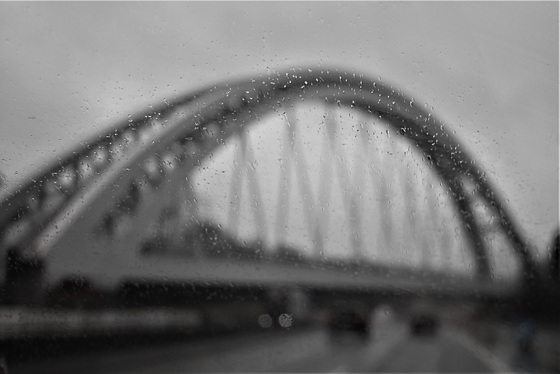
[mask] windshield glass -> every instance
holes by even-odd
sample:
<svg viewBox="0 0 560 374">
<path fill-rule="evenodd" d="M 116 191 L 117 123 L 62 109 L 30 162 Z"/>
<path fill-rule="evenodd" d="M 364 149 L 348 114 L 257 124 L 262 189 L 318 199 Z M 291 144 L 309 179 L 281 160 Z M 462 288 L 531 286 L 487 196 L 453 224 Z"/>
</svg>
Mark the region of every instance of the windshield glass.
<svg viewBox="0 0 560 374">
<path fill-rule="evenodd" d="M 343 372 L 558 371 L 560 333 L 558 321 L 558 2 L 439 3 L 341 2 L 285 3 L 101 3 L 0 3 L 2 112 L 0 159 L 0 366 L 4 372 Z"/>
</svg>

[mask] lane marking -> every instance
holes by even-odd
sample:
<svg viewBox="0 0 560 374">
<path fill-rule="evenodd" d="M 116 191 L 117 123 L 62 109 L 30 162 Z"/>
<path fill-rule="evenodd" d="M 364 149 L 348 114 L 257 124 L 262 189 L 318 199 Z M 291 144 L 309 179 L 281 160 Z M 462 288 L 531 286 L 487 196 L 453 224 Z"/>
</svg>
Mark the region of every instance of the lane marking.
<svg viewBox="0 0 560 374">
<path fill-rule="evenodd" d="M 445 334 L 449 338 L 454 340 L 472 353 L 494 372 L 503 373 L 519 373 L 526 374 L 523 371 L 515 370 L 506 363 L 506 362 L 495 355 L 488 349 L 475 341 L 475 340 L 456 330 L 451 331 L 446 331 Z"/>
</svg>

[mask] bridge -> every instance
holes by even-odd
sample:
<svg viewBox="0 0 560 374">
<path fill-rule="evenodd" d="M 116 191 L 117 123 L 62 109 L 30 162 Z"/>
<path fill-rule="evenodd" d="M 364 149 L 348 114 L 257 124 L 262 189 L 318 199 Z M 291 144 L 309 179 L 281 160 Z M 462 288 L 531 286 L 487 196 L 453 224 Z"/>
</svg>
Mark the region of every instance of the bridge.
<svg viewBox="0 0 560 374">
<path fill-rule="evenodd" d="M 258 291 L 273 294 L 278 290 L 304 290 L 320 304 L 347 297 L 374 301 L 419 298 L 483 303 L 494 299 L 519 306 L 521 296 L 541 306 L 556 287 L 542 267 L 484 170 L 436 113 L 411 95 L 377 77 L 326 67 L 289 69 L 210 85 L 141 113 L 133 114 L 107 131 L 84 141 L 60 157 L 0 202 L 0 275 L 5 305 L 46 306 L 69 289 L 79 289 L 78 296 L 123 294 L 128 289 L 175 289 L 181 296 L 201 301 L 211 291 L 222 295 L 225 289 L 247 296 Z"/>
</svg>

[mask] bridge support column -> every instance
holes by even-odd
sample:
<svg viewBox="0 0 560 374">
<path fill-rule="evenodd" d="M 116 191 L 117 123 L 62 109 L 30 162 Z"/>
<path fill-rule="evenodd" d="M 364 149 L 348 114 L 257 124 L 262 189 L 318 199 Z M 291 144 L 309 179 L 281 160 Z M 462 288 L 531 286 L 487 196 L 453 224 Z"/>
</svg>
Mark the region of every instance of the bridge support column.
<svg viewBox="0 0 560 374">
<path fill-rule="evenodd" d="M 46 296 L 44 285 L 44 271 L 45 267 L 42 261 L 35 259 L 26 259 L 22 257 L 17 249 L 13 248 L 7 251 L 6 263 L 7 267 L 3 296 L 3 300 L 5 304 L 31 305 L 39 305 L 44 304 Z"/>
</svg>

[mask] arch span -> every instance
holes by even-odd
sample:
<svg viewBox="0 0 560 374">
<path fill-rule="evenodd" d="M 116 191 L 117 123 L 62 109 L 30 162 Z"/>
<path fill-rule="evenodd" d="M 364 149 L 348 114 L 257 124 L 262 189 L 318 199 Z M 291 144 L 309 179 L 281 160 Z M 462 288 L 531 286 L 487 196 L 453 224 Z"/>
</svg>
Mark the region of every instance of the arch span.
<svg viewBox="0 0 560 374">
<path fill-rule="evenodd" d="M 9 248 L 15 248 L 28 257 L 46 257 L 54 248 L 85 253 L 98 253 L 101 239 L 95 237 L 97 232 L 115 230 L 114 223 L 119 216 L 142 214 L 146 216 L 164 208 L 173 201 L 142 200 L 145 189 L 159 189 L 161 195 L 172 196 L 180 193 L 180 183 L 191 169 L 226 140 L 260 117 L 280 106 L 311 100 L 347 107 L 384 120 L 399 134 L 420 150 L 426 161 L 448 188 L 458 214 L 466 230 L 470 248 L 477 268 L 477 274 L 482 280 L 492 275 L 482 231 L 488 230 L 475 211 L 474 202 L 483 204 L 493 219 L 493 229 L 504 233 L 515 256 L 521 262 L 524 277 L 536 277 L 536 267 L 528 246 L 507 210 L 484 173 L 457 139 L 446 130 L 443 122 L 396 87 L 363 74 L 332 68 L 295 68 L 211 86 L 127 119 L 102 136 L 86 142 L 0 203 L 0 235 L 3 257 Z M 79 242 L 82 248 L 71 248 Z M 140 203 L 145 208 L 137 213 Z M 106 256 L 119 257 L 118 252 Z M 90 260 L 85 255 L 83 264 Z"/>
</svg>

